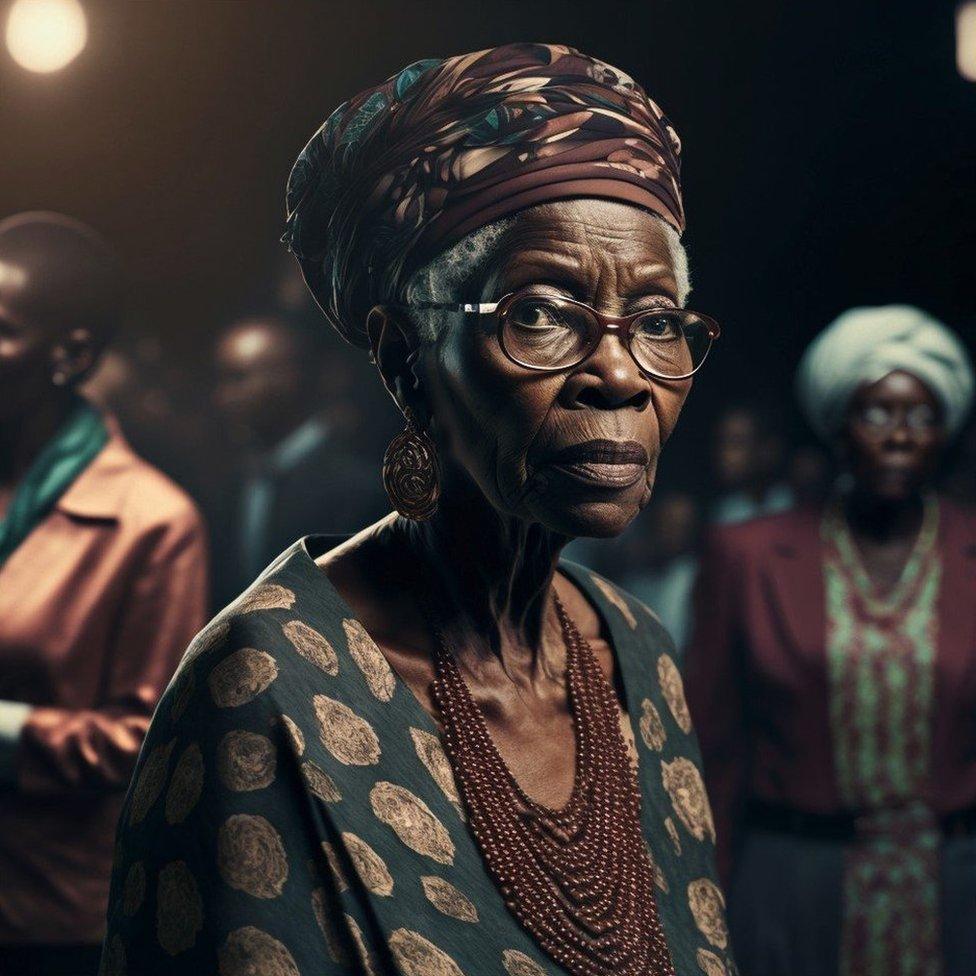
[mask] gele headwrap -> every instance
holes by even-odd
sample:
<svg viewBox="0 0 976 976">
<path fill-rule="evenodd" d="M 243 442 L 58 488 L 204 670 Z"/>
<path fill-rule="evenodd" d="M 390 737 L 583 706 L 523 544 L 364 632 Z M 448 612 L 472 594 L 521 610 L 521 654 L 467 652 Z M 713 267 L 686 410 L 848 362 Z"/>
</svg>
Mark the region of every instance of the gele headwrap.
<svg viewBox="0 0 976 976">
<path fill-rule="evenodd" d="M 860 386 L 877 382 L 894 371 L 905 371 L 923 382 L 944 406 L 946 425 L 951 435 L 959 431 L 967 416 L 974 396 L 974 377 L 971 363 L 963 343 L 948 327 L 918 308 L 904 305 L 856 308 L 846 311 L 827 327 L 809 346 L 800 364 L 797 376 L 797 389 L 801 405 L 812 427 L 826 440 L 835 436 L 842 426 L 850 400 Z"/>
<path fill-rule="evenodd" d="M 684 226 L 679 177 L 680 141 L 661 110 L 628 75 L 598 60 L 561 45 L 518 43 L 449 58 L 418 61 L 338 107 L 300 153 L 288 180 L 286 242 L 300 261 L 307 284 L 333 325 L 352 343 L 366 346 L 365 313 L 373 302 L 394 299 L 396 291 L 417 268 L 473 230 L 530 206 L 561 199 L 592 197 L 621 201 L 652 211 L 680 233 Z"/>
</svg>

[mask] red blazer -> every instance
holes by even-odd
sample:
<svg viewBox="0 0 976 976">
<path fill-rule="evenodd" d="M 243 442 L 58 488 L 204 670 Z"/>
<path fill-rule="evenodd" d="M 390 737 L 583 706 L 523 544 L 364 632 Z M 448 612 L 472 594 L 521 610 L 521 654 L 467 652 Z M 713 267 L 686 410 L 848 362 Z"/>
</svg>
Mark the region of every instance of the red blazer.
<svg viewBox="0 0 976 976">
<path fill-rule="evenodd" d="M 836 786 L 828 708 L 821 509 L 803 509 L 714 530 L 705 550 L 695 596 L 695 623 L 686 661 L 687 696 L 703 754 L 705 776 L 718 830 L 720 868 L 727 882 L 745 801 L 757 799 L 812 813 L 835 813 L 843 810 Z M 936 669 L 931 781 L 927 800 L 940 815 L 976 806 L 976 515 L 944 500 L 940 504 L 939 546 L 943 562 Z"/>
</svg>

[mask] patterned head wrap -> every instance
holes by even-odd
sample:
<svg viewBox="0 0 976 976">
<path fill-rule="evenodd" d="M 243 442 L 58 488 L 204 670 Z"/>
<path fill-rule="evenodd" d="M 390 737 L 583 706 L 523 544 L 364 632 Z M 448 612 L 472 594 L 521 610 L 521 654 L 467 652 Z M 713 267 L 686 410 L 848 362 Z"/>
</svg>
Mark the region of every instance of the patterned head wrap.
<svg viewBox="0 0 976 976">
<path fill-rule="evenodd" d="M 332 324 L 352 343 L 365 346 L 364 315 L 373 302 L 391 300 L 413 271 L 473 230 L 530 206 L 559 199 L 596 197 L 632 203 L 656 214 L 681 233 L 684 223 L 679 181 L 680 141 L 660 109 L 628 75 L 566 46 L 520 43 L 440 60 L 418 61 L 337 108 L 301 152 L 288 180 L 286 243 L 300 260 L 305 279 Z"/>
<path fill-rule="evenodd" d="M 807 349 L 800 364 L 797 381 L 799 399 L 811 425 L 826 440 L 840 431 L 851 398 L 860 385 L 878 382 L 893 371 L 904 371 L 918 378 L 943 405 L 947 427 L 951 435 L 956 433 L 964 422 L 973 399 L 974 381 L 972 367 L 964 346 L 950 329 L 918 308 L 905 305 L 855 308 L 842 314 L 821 333 Z"/>
</svg>

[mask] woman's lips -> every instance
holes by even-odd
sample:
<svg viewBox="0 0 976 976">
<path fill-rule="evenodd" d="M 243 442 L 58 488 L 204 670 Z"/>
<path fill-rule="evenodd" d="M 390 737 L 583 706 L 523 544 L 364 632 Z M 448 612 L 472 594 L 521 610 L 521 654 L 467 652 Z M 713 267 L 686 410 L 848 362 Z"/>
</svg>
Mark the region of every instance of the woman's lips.
<svg viewBox="0 0 976 976">
<path fill-rule="evenodd" d="M 617 488 L 629 488 L 645 476 L 649 460 L 648 451 L 640 444 L 633 441 L 601 440 L 588 441 L 561 449 L 550 458 L 548 467 L 580 483 L 596 487 Z"/>
<path fill-rule="evenodd" d="M 621 463 L 594 461 L 579 461 L 572 463 L 551 465 L 552 469 L 568 476 L 580 482 L 599 487 L 624 488 L 630 487 L 642 478 L 647 470 L 645 465 L 634 463 Z"/>
</svg>

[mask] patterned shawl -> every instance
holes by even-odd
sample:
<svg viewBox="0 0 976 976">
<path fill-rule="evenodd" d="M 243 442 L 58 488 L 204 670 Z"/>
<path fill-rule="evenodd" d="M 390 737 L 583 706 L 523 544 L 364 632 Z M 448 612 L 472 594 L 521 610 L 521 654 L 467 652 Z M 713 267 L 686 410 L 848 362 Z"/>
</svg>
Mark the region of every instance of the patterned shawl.
<svg viewBox="0 0 976 976">
<path fill-rule="evenodd" d="M 473 230 L 532 205 L 569 198 L 594 197 L 620 201 L 645 208 L 681 232 L 684 226 L 679 177 L 680 140 L 661 110 L 627 74 L 564 45 L 518 43 L 455 57 L 417 61 L 382 83 L 359 94 L 336 109 L 303 149 L 290 174 L 287 191 L 288 225 L 283 239 L 300 260 L 305 279 L 332 324 L 352 343 L 365 347 L 364 314 L 375 301 L 392 300 L 414 270 Z"/>
</svg>

